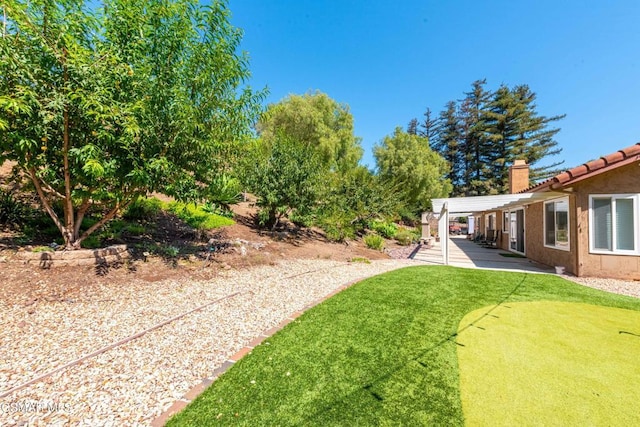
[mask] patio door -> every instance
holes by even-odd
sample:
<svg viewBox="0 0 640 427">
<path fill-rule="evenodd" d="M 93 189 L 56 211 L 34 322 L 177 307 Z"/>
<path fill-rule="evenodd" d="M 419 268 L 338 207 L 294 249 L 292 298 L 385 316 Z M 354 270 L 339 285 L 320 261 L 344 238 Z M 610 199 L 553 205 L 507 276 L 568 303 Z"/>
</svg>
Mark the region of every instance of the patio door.
<svg viewBox="0 0 640 427">
<path fill-rule="evenodd" d="M 510 211 L 510 216 L 509 239 L 510 237 L 509 246 L 510 250 L 525 255 L 525 232 L 524 213 L 524 209 L 521 208 L 516 210 Z"/>
</svg>

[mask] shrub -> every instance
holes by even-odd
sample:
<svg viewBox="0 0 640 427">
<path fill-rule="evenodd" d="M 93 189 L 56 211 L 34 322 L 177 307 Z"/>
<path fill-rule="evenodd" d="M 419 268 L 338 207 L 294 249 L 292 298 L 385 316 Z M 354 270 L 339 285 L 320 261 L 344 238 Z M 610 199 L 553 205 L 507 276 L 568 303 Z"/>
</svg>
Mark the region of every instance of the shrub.
<svg viewBox="0 0 640 427">
<path fill-rule="evenodd" d="M 296 226 L 303 227 L 311 227 L 313 224 L 313 218 L 311 215 L 307 214 L 301 214 L 297 211 L 293 211 L 289 216 L 290 221 L 294 223 Z"/>
<path fill-rule="evenodd" d="M 219 206 L 225 211 L 229 211 L 229 205 L 238 203 L 241 199 L 242 188 L 238 179 L 223 173 L 212 180 L 207 192 L 207 199 L 212 205 Z"/>
<path fill-rule="evenodd" d="M 201 206 L 197 206 L 193 204 L 187 204 L 179 202 L 172 202 L 166 205 L 167 209 L 172 212 L 182 220 L 192 227 L 199 230 L 208 230 L 234 224 L 234 221 L 228 218 L 219 215 L 206 212 Z"/>
<path fill-rule="evenodd" d="M 332 210 L 329 212 L 323 212 L 317 221 L 317 225 L 325 231 L 326 238 L 331 241 L 340 242 L 346 239 L 354 239 L 356 232 L 351 220 L 352 216 L 340 210 Z"/>
<path fill-rule="evenodd" d="M 395 238 L 399 245 L 406 246 L 411 244 L 417 241 L 418 237 L 413 231 L 405 229 L 400 229 L 396 234 Z"/>
<path fill-rule="evenodd" d="M 134 236 L 138 236 L 146 233 L 146 229 L 144 226 L 136 224 L 128 224 L 124 227 L 123 231 L 130 235 Z"/>
<path fill-rule="evenodd" d="M 170 245 L 168 246 L 157 246 L 156 251 L 159 255 L 172 258 L 177 256 L 180 252 L 179 248 L 175 247 L 175 246 Z"/>
<path fill-rule="evenodd" d="M 10 191 L 6 190 L 0 189 L 0 224 L 15 226 L 23 223 L 25 215 L 28 213 L 28 207 L 16 199 Z"/>
<path fill-rule="evenodd" d="M 368 258 L 362 257 L 354 257 L 352 258 L 351 258 L 350 262 L 355 263 L 359 263 L 370 264 L 371 262 Z"/>
<path fill-rule="evenodd" d="M 384 237 L 390 239 L 394 238 L 398 230 L 398 226 L 395 223 L 382 221 L 373 221 L 371 224 L 371 229 L 379 234 Z"/>
<path fill-rule="evenodd" d="M 367 247 L 373 249 L 382 251 L 384 247 L 384 238 L 376 234 L 371 234 L 364 237 L 364 241 Z"/>
<path fill-rule="evenodd" d="M 163 204 L 158 198 L 148 198 L 140 197 L 128 206 L 123 215 L 123 218 L 129 220 L 146 220 L 155 217 L 159 213 L 162 208 Z"/>
<path fill-rule="evenodd" d="M 229 208 L 210 201 L 208 201 L 202 206 L 202 210 L 210 214 L 214 214 L 228 218 L 233 218 L 234 214 Z"/>
<path fill-rule="evenodd" d="M 95 249 L 100 247 L 101 245 L 101 240 L 99 236 L 94 234 L 92 234 L 86 238 L 81 242 L 81 246 L 82 248 L 91 249 Z"/>
</svg>

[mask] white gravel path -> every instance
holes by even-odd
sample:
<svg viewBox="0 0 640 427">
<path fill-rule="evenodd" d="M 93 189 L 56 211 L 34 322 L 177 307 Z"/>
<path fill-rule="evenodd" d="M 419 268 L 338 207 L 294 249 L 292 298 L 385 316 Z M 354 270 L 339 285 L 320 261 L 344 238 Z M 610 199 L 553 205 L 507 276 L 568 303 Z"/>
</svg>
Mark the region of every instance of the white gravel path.
<svg viewBox="0 0 640 427">
<path fill-rule="evenodd" d="M 374 261 L 370 264 L 315 260 L 298 260 L 246 270 L 227 270 L 218 278 L 203 283 L 189 280 L 139 284 L 123 287 L 104 287 L 84 300 L 37 304 L 35 314 L 28 314 L 25 306 L 7 306 L 0 302 L 0 394 L 89 353 L 213 300 L 239 292 L 239 294 L 216 303 L 113 349 L 109 350 L 0 399 L 0 425 L 66 425 L 97 426 L 146 425 L 260 333 L 278 324 L 288 316 L 350 282 L 416 263 L 406 260 Z M 41 404 L 38 411 L 25 410 L 24 404 Z M 46 404 L 57 404 L 58 411 L 47 411 Z"/>
</svg>

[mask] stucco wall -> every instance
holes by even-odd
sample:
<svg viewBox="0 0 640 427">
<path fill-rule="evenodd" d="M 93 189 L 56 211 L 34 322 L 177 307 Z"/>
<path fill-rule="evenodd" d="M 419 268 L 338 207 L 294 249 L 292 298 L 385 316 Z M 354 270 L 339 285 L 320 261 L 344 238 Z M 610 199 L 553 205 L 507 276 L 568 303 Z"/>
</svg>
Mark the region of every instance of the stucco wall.
<svg viewBox="0 0 640 427">
<path fill-rule="evenodd" d="M 589 235 L 587 225 L 589 221 L 589 194 L 613 194 L 640 193 L 640 163 L 636 163 L 621 167 L 575 184 L 573 188 L 576 195 L 576 213 L 579 218 L 579 223 L 583 225 L 577 232 L 579 242 L 580 260 L 577 274 L 581 276 L 608 277 L 640 280 L 640 256 L 589 254 Z M 640 228 L 640 223 L 635 225 Z"/>
</svg>

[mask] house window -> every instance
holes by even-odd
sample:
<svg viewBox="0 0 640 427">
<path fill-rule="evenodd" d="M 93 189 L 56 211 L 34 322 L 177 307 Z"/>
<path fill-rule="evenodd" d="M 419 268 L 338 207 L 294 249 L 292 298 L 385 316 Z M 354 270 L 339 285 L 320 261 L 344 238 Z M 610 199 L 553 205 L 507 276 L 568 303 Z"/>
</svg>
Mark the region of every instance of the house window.
<svg viewBox="0 0 640 427">
<path fill-rule="evenodd" d="M 503 211 L 503 225 L 502 229 L 503 233 L 504 233 L 508 234 L 509 232 L 510 218 L 509 211 Z"/>
<path fill-rule="evenodd" d="M 569 235 L 569 202 L 568 198 L 563 198 L 544 203 L 544 226 L 545 246 L 565 250 L 570 250 Z"/>
<path fill-rule="evenodd" d="M 637 225 L 639 221 L 637 204 L 638 195 L 595 195 L 590 197 L 590 243 L 592 252 L 603 253 L 635 254 L 638 252 L 637 237 L 638 232 Z"/>
</svg>

